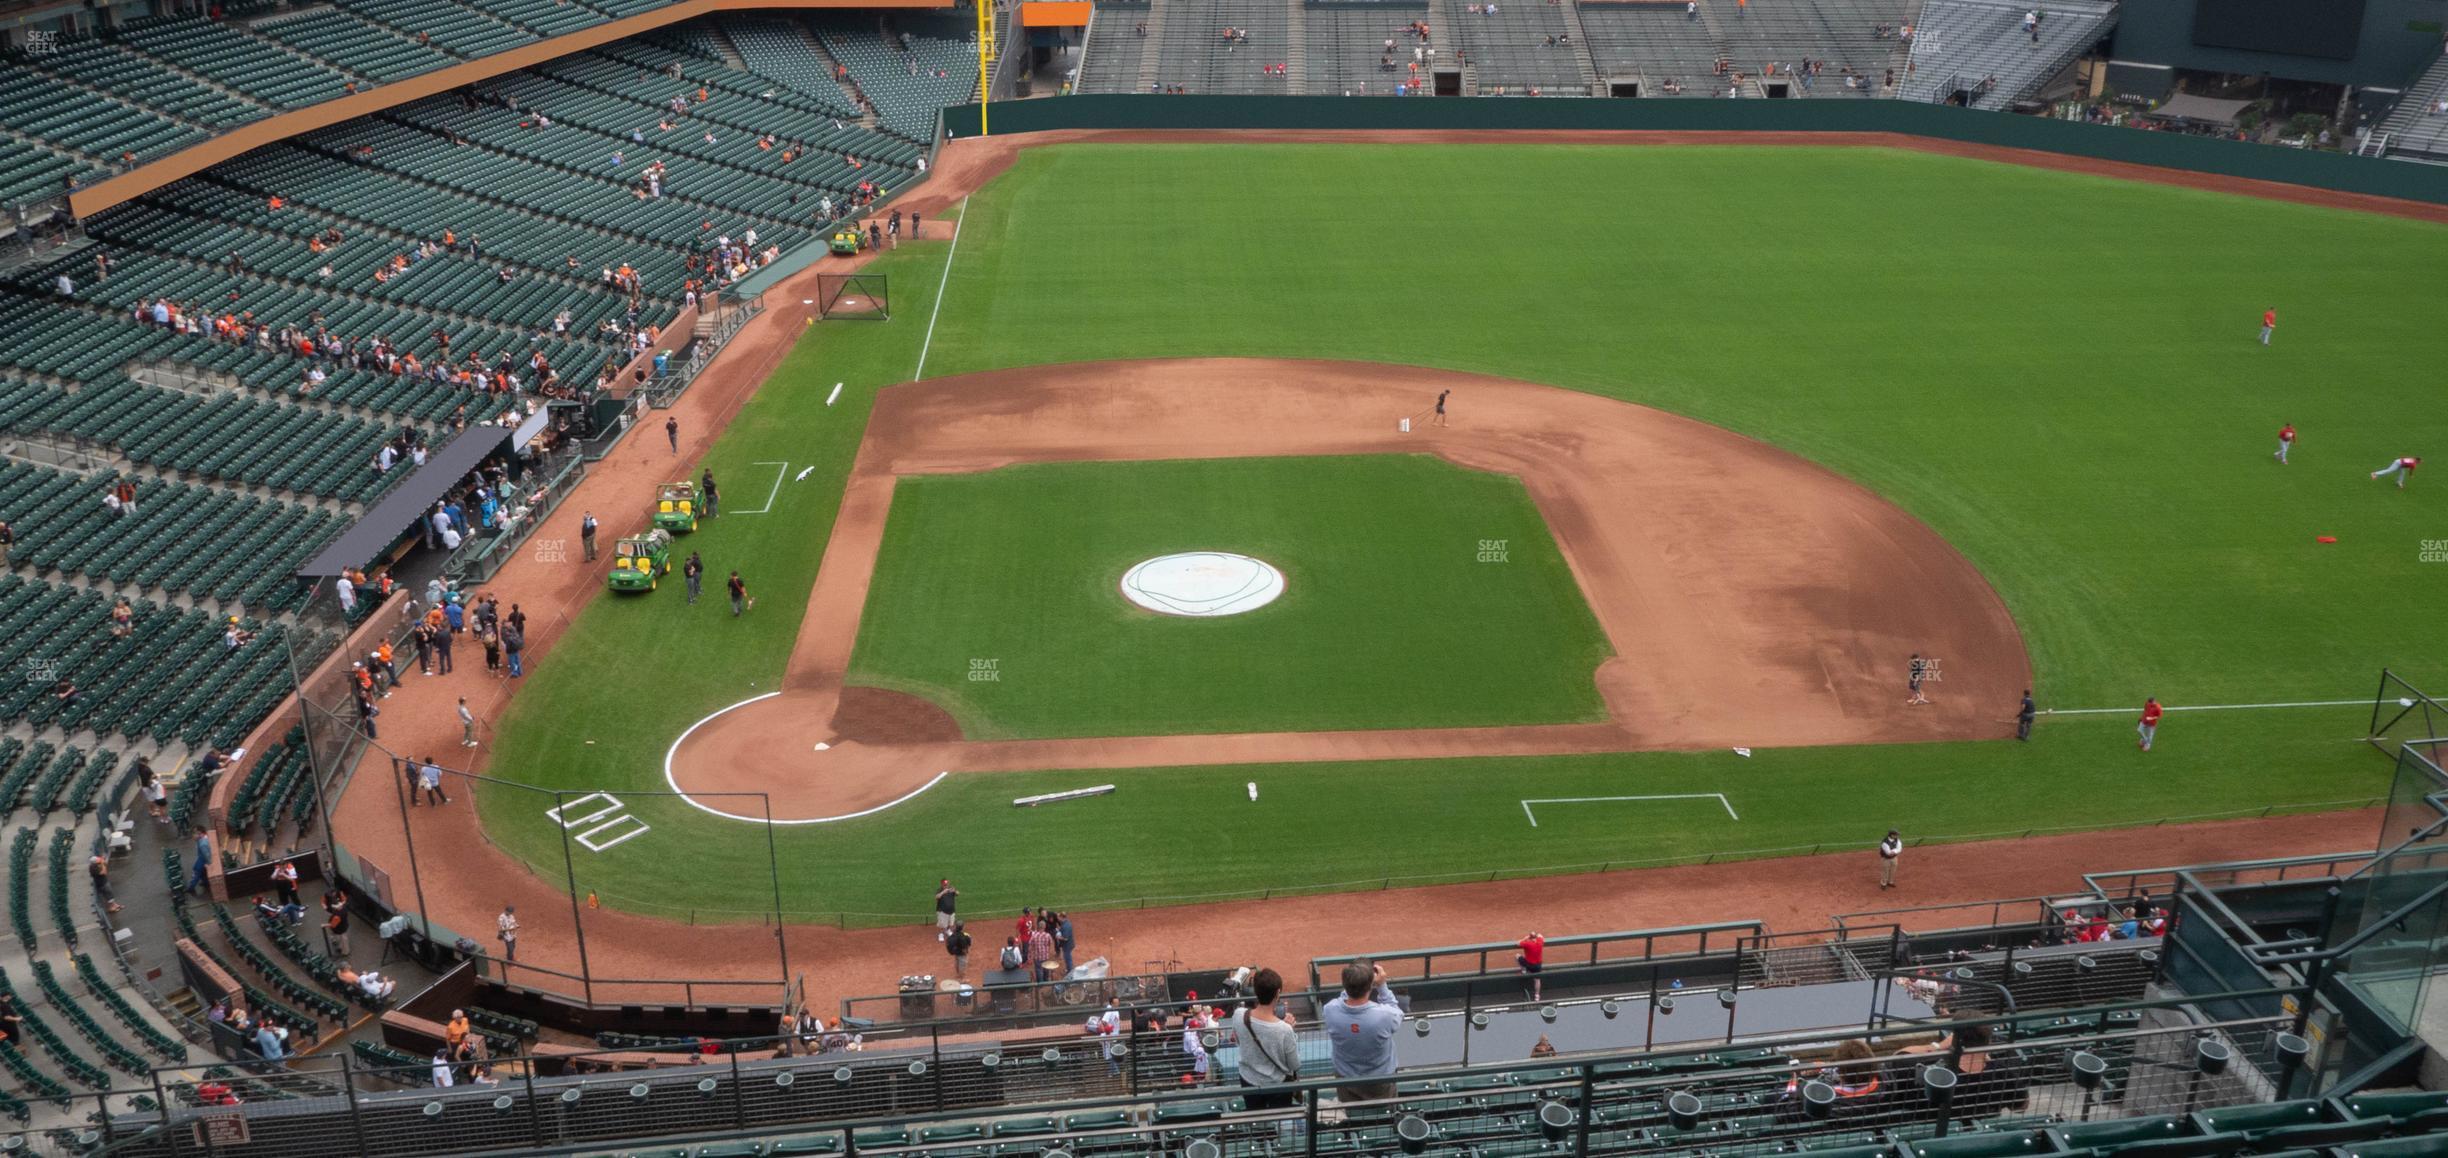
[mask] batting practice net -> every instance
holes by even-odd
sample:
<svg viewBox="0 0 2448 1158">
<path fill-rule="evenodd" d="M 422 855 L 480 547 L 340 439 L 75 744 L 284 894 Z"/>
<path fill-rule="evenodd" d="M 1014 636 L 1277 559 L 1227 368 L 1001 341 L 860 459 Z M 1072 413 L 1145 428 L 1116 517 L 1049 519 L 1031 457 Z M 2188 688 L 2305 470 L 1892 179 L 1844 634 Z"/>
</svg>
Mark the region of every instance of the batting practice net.
<svg viewBox="0 0 2448 1158">
<path fill-rule="evenodd" d="M 889 320 L 889 289 L 887 276 L 882 274 L 853 273 L 849 274 L 820 274 L 817 301 L 820 317 L 830 321 L 837 317 Z"/>
</svg>

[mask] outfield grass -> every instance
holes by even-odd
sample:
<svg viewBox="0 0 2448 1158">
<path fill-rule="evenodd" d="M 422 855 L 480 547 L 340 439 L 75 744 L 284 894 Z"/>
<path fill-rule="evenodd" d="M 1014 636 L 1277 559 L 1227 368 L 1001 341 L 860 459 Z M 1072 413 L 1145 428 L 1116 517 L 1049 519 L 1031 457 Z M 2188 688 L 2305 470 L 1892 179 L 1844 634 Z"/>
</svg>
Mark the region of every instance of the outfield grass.
<svg viewBox="0 0 2448 1158">
<path fill-rule="evenodd" d="M 1520 480 L 1461 469 L 1423 455 L 1193 461 L 1033 464 L 974 474 L 899 479 L 850 674 L 850 682 L 914 692 L 951 709 L 970 738 L 1473 726 L 1603 720 L 1592 674 L 1609 648 Z M 1140 560 L 1188 550 L 1226 550 L 1266 560 L 1286 575 L 1279 599 L 1249 614 L 1203 619 L 1159 615 L 1131 606 L 1116 589 L 1121 574 Z M 1481 562 L 1480 540 L 1507 540 L 1504 563 Z M 975 660 L 994 661 L 992 681 L 970 679 Z"/>
<path fill-rule="evenodd" d="M 1650 403 L 1772 441 L 1862 481 L 1934 525 L 1997 585 L 2024 631 L 2044 708 L 2326 700 L 2368 696 L 2384 664 L 2435 690 L 2448 685 L 2446 567 L 2419 562 L 2422 540 L 2448 538 L 2448 492 L 2428 476 L 2401 494 L 2365 477 L 2387 458 L 2448 443 L 2431 379 L 2448 348 L 2434 310 L 2448 229 L 2403 220 L 1896 151 L 1727 147 L 1103 145 L 1034 150 L 972 202 L 926 374 L 1117 356 L 1261 355 L 1379 359 L 1506 375 Z M 2122 715 L 2045 719 L 2034 742 L 1538 760 L 1106 773 L 1117 795 L 1060 809 L 1013 811 L 1010 796 L 1080 782 L 1061 773 L 956 779 L 884 817 L 779 835 L 787 908 L 923 915 L 928 884 L 952 872 L 976 908 L 1215 892 L 1871 840 L 1891 824 L 1939 836 L 2112 823 L 2358 799 L 2380 793 L 2389 765 L 2358 744 L 2366 714 L 2350 707 L 2174 715 L 2152 755 L 2138 758 Z M 767 599 L 736 633 L 686 617 L 674 593 L 595 604 L 517 700 L 494 767 L 573 789 L 660 786 L 660 753 L 686 722 L 777 679 L 872 390 L 909 375 L 924 337 L 924 308 L 886 324 L 818 327 L 715 451 L 718 475 L 770 458 L 818 465 L 757 528 L 726 519 L 697 538 L 714 569 L 743 558 Z M 665 911 L 760 906 L 761 832 L 669 809 L 655 833 L 578 866 L 608 902 Z M 1528 829 L 1520 797 L 1726 791 L 1743 820 L 1712 825 L 1687 812 L 1587 814 Z M 558 872 L 555 829 L 487 796 L 487 826 L 506 847 Z M 905 301 L 931 305 L 941 243 L 887 258 Z M 2267 457 L 2284 421 L 2304 432 L 2290 468 Z M 1329 822 L 1355 792 L 1373 802 L 1366 829 Z M 2260 309 L 2275 304 L 2283 322 L 2273 347 L 2253 342 Z M 1505 245 L 1483 244 L 1491 216 L 1510 223 Z M 644 653 L 657 665 L 572 663 Z M 679 847 L 701 871 L 661 872 Z M 839 408 L 818 405 L 837 380 L 851 383 Z M 1198 842 L 1178 839 L 1183 814 L 1200 817 Z"/>
</svg>

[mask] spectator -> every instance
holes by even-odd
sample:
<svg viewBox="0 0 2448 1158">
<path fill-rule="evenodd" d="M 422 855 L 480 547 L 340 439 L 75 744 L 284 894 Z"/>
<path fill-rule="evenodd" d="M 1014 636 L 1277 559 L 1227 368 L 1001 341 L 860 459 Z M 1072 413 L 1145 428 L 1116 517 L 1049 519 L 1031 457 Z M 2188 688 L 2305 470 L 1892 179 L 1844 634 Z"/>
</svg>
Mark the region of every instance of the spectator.
<svg viewBox="0 0 2448 1158">
<path fill-rule="evenodd" d="M 419 762 L 418 786 L 425 795 L 425 803 L 432 806 L 446 805 L 450 801 L 442 786 L 442 771 L 436 762 L 428 757 Z"/>
<path fill-rule="evenodd" d="M 738 571 L 734 570 L 727 581 L 727 585 L 734 616 L 738 617 L 749 607 L 753 605 L 753 601 L 748 599 L 744 582 Z"/>
<path fill-rule="evenodd" d="M 1879 844 L 1877 850 L 1880 861 L 1880 887 L 1883 891 L 1895 886 L 1896 864 L 1903 847 L 1898 830 L 1891 828 Z"/>
<path fill-rule="evenodd" d="M 368 998 L 379 1001 L 387 1001 L 396 990 L 397 982 L 382 976 L 379 972 L 371 970 L 360 972 L 343 967 L 338 974 L 339 980 L 345 985 L 354 986 Z"/>
<path fill-rule="evenodd" d="M 115 901 L 108 878 L 109 864 L 107 855 L 95 854 L 89 860 L 89 876 L 97 898 L 103 902 L 110 913 L 119 913 L 123 907 Z"/>
<path fill-rule="evenodd" d="M 1262 967 L 1251 980 L 1255 1004 L 1235 1011 L 1230 1017 L 1240 1048 L 1238 1072 L 1246 1106 L 1252 1110 L 1274 1109 L 1297 1104 L 1300 1095 L 1291 1091 L 1256 1092 L 1299 1080 L 1300 1058 L 1294 1017 L 1278 1009 L 1283 978 L 1273 969 Z"/>
<path fill-rule="evenodd" d="M 9 552 L 16 540 L 16 534 L 11 525 L 4 520 L 0 520 L 0 569 L 5 569 L 9 564 Z"/>
<path fill-rule="evenodd" d="M 938 934 L 954 964 L 956 978 L 965 977 L 966 958 L 973 944 L 973 938 L 965 932 L 965 925 L 955 921 L 946 932 Z"/>
<path fill-rule="evenodd" d="M 350 921 L 347 907 L 344 902 L 337 906 L 326 905 L 327 916 L 325 929 L 330 955 L 344 961 L 350 954 Z"/>
<path fill-rule="evenodd" d="M 955 916 L 958 891 L 947 877 L 939 880 L 939 888 L 935 896 L 936 923 L 938 927 L 938 941 L 946 940 L 950 931 L 959 926 Z"/>
<path fill-rule="evenodd" d="M 1530 1051 L 1530 1058 L 1535 1060 L 1555 1057 L 1558 1051 L 1547 1035 L 1541 1034 Z"/>
<path fill-rule="evenodd" d="M 298 874 L 294 861 L 284 860 L 276 865 L 271 875 L 271 879 L 284 906 L 299 901 Z"/>
<path fill-rule="evenodd" d="M 147 758 L 138 757 L 135 765 L 149 813 L 157 823 L 168 823 L 166 807 L 167 795 L 166 785 L 151 766 Z"/>
<path fill-rule="evenodd" d="M 1042 983 L 1050 978 L 1048 963 L 1054 958 L 1053 937 L 1041 924 L 1032 930 L 1027 938 L 1025 955 L 1035 981 Z"/>
<path fill-rule="evenodd" d="M 1019 970 L 1025 962 L 1025 955 L 1016 937 L 1007 938 L 1006 943 L 999 956 L 999 968 L 1007 972 Z"/>
<path fill-rule="evenodd" d="M 1535 929 L 1517 943 L 1520 951 L 1517 957 L 1517 964 L 1522 972 L 1528 979 L 1529 996 L 1532 1001 L 1542 1000 L 1542 977 L 1545 940 Z"/>
<path fill-rule="evenodd" d="M 436 1050 L 431 1060 L 431 1080 L 434 1088 L 451 1088 L 455 1083 L 455 1076 L 452 1069 L 448 1047 Z"/>
<path fill-rule="evenodd" d="M 260 1023 L 254 1034 L 254 1043 L 256 1050 L 268 1061 L 279 1063 L 286 1057 L 282 1031 L 267 1019 Z"/>
<path fill-rule="evenodd" d="M 1070 917 L 1067 913 L 1059 913 L 1054 916 L 1053 934 L 1056 948 L 1063 962 L 1064 975 L 1068 978 L 1074 967 L 1075 936 Z"/>
<path fill-rule="evenodd" d="M 212 856 L 212 838 L 210 830 L 197 832 L 194 845 L 192 866 L 189 880 L 183 892 L 189 896 L 205 889 L 209 878 Z"/>
<path fill-rule="evenodd" d="M 497 937 L 503 944 L 505 960 L 514 961 L 520 926 L 515 916 L 515 906 L 507 905 L 497 918 Z"/>
<path fill-rule="evenodd" d="M 1337 1093 L 1339 1103 L 1393 1099 L 1396 1085 L 1393 1079 L 1397 1064 L 1394 1036 L 1403 1014 L 1385 980 L 1383 968 L 1359 959 L 1346 965 L 1341 975 L 1343 994 L 1325 1003 L 1320 1015 L 1322 1025 L 1329 1032 L 1333 1067 L 1337 1076 L 1348 1080 Z"/>
</svg>

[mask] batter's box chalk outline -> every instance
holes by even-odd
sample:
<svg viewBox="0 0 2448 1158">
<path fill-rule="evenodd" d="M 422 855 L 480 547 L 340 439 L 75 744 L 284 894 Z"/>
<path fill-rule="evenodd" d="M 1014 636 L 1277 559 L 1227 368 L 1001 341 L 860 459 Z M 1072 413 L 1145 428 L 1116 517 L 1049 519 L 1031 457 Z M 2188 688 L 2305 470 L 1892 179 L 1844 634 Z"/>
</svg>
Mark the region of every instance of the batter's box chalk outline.
<svg viewBox="0 0 2448 1158">
<path fill-rule="evenodd" d="M 556 806 L 545 810 L 545 815 L 566 830 L 601 819 L 623 810 L 624 806 L 617 798 L 606 792 L 596 791 L 573 799 L 567 800 Z M 588 814 L 580 816 L 570 815 L 570 811 L 593 800 L 600 800 L 606 802 Z"/>
<path fill-rule="evenodd" d="M 1722 806 L 1731 820 L 1738 822 L 1741 818 L 1723 793 L 1687 793 L 1683 794 L 1668 794 L 1567 798 L 1524 799 L 1519 802 L 1531 826 L 1539 827 L 1533 806 L 1541 804 L 1551 805 L 1589 803 L 1667 801 L 1672 800 L 1714 800 Z"/>
<path fill-rule="evenodd" d="M 738 515 L 770 513 L 781 485 L 788 473 L 788 463 L 772 461 L 751 462 L 751 466 L 772 465 L 777 467 L 777 472 L 765 504 L 759 508 L 752 510 L 736 510 L 731 513 Z"/>
<path fill-rule="evenodd" d="M 634 815 L 622 814 L 605 823 L 587 831 L 575 834 L 573 839 L 593 852 L 601 853 L 623 842 L 650 831 L 651 826 Z M 634 825 L 618 835 L 600 840 L 596 839 L 603 834 Z"/>
</svg>

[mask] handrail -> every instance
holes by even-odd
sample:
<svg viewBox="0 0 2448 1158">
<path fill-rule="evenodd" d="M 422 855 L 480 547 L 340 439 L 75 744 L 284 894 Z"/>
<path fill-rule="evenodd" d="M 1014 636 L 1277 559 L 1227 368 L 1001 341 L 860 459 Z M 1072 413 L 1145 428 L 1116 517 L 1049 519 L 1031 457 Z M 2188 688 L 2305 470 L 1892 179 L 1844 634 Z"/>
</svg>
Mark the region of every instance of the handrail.
<svg viewBox="0 0 2448 1158">
<path fill-rule="evenodd" d="M 2362 930 L 2331 948 L 2324 950 L 2267 954 L 2254 954 L 2255 946 L 2246 946 L 2245 951 L 2254 956 L 2256 964 L 2279 965 L 2336 960 L 2373 938 L 2382 930 L 2410 915 L 2418 909 L 2448 895 L 2448 880 L 2427 890 L 2412 901 L 2367 924 Z"/>
<path fill-rule="evenodd" d="M 1768 933 L 1765 923 L 1757 920 L 1706 923 L 1548 938 L 1545 943 L 1551 948 L 1590 945 L 1620 941 L 1655 941 L 1659 939 L 1720 933 L 1746 933 L 1756 936 Z M 1310 960 L 1313 982 L 1322 967 L 1337 966 L 1364 959 L 1378 962 L 1429 958 L 1443 956 L 1511 951 L 1517 947 L 1517 942 L 1482 942 L 1459 945 L 1319 956 Z"/>
<path fill-rule="evenodd" d="M 2442 800 L 2448 793 L 2434 793 L 2423 796 L 2423 801 L 2441 812 L 2441 816 L 2416 831 L 2405 840 L 2383 852 L 2377 853 L 2362 867 L 2340 879 L 2341 884 L 2355 880 L 2413 844 L 2429 839 L 2448 827 L 2448 803 Z"/>
<path fill-rule="evenodd" d="M 1588 1085 L 1602 1079 L 1612 1091 L 1638 1091 L 1667 1088 L 1691 1082 L 1690 1074 L 1610 1071 L 1609 1067 L 1626 1061 L 1715 1054 L 1726 1048 L 1719 1043 L 1685 1049 L 1582 1055 L 1567 1059 L 1510 1060 L 1490 1065 L 1424 1067 L 1400 1071 L 1404 1081 L 1483 1080 L 1496 1073 L 1522 1073 L 1536 1086 Z M 1217 1097 L 1214 1088 L 1167 1089 L 1149 1088 L 1123 1096 L 1035 1101 L 991 1108 L 939 1106 L 930 1112 L 900 1112 L 808 1122 L 799 1131 L 845 1134 L 888 1125 L 916 1130 L 936 1122 L 975 1120 L 982 1113 L 1021 1113 L 1040 1106 L 1076 1109 L 1125 1104 L 1152 1114 L 1173 1103 L 1210 1103 Z M 2220 1032 L 2284 1024 L 2281 1017 L 2212 1019 L 2194 1015 L 2181 1026 L 2109 1030 L 2104 1019 L 2099 1029 L 2064 1040 L 2110 1043 L 2183 1033 Z M 194 1112 L 161 1099 L 155 1123 L 133 1113 L 103 1120 L 105 1131 L 127 1131 L 98 1153 L 122 1152 L 121 1144 L 152 1137 L 178 1113 Z M 715 1066 L 684 1067 L 672 1080 L 685 1076 L 714 1076 L 710 1071 L 723 1068 L 734 1083 L 749 1073 L 811 1063 L 812 1059 L 750 1060 L 728 1050 Z M 1745 1040 L 1750 1048 L 1822 1047 L 1834 1039 L 1825 1030 Z M 564 1083 L 589 1081 L 587 1077 L 539 1078 L 531 1072 L 504 1081 L 504 1093 L 523 1088 L 528 1099 L 538 1099 L 543 1088 L 572 1088 Z M 350 1095 L 336 1113 L 356 1115 L 369 1098 L 354 1087 L 353 1074 L 383 1074 L 345 1054 L 337 1056 L 342 1076 L 352 1078 Z M 1284 1083 L 1276 1088 L 1306 1101 L 1340 1088 L 1347 1079 L 1328 1076 Z M 1918 1029 L 1941 1032 L 2008 1021 L 2009 1016 L 1989 1015 L 1917 1024 Z M 1781 1058 L 1720 1071 L 1718 1076 L 1786 1072 L 1791 1062 Z M 2229 1000 L 2278 992 L 2263 990 L 2148 1003 L 2176 1009 L 2192 1001 Z M 697 1141 L 772 1133 L 772 1129 L 728 1131 L 718 1124 L 712 1130 L 685 1135 Z M 1293 1121 L 1314 1107 L 1295 1105 L 1280 1112 Z M 1143 1119 L 1119 1128 L 1142 1133 L 1148 1128 Z M 1262 1120 L 1263 1110 L 1246 1120 Z M 378 1093 L 372 1101 L 390 1101 Z"/>
</svg>

